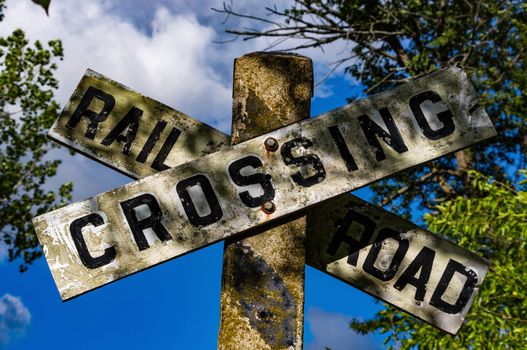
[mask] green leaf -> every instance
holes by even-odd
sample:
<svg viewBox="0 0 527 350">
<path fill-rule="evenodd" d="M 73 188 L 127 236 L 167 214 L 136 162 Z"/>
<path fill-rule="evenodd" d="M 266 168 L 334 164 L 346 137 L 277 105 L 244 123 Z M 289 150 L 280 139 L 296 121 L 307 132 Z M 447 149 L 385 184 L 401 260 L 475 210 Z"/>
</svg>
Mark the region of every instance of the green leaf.
<svg viewBox="0 0 527 350">
<path fill-rule="evenodd" d="M 31 223 L 31 218 L 65 204 L 71 197 L 72 185 L 67 183 L 55 190 L 49 190 L 47 180 L 55 175 L 60 161 L 47 159 L 47 153 L 53 146 L 46 138 L 46 131 L 57 117 L 60 107 L 54 99 L 54 91 L 59 84 L 54 75 L 56 61 L 62 58 L 62 47 L 59 41 L 53 41 L 46 45 L 40 42 L 30 42 L 23 31 L 19 29 L 5 37 L 0 37 L 0 129 L 0 228 L 2 244 L 7 247 L 9 260 L 20 262 L 20 271 L 26 271 L 31 264 L 42 255 L 38 241 Z"/>
<path fill-rule="evenodd" d="M 50 0 L 32 0 L 35 4 L 40 5 L 45 11 L 47 15 L 49 15 L 48 10 L 49 10 Z"/>
</svg>

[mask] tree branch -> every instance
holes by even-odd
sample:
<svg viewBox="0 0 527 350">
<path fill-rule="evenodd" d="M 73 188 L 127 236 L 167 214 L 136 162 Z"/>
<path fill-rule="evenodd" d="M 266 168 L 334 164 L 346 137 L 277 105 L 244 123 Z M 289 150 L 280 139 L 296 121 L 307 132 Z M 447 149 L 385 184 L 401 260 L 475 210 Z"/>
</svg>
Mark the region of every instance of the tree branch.
<svg viewBox="0 0 527 350">
<path fill-rule="evenodd" d="M 395 193 L 388 197 L 383 198 L 381 202 L 381 206 L 385 206 L 389 204 L 398 197 L 420 185 L 423 184 L 431 178 L 438 174 L 439 170 L 434 168 L 429 172 L 422 176 L 418 179 L 410 184 L 397 190 Z"/>
</svg>

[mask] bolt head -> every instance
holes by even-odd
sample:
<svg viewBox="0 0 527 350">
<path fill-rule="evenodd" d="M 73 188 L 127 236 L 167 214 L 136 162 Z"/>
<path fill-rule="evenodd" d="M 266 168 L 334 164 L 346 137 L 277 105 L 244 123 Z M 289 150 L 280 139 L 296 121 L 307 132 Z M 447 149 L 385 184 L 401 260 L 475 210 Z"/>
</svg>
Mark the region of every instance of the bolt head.
<svg viewBox="0 0 527 350">
<path fill-rule="evenodd" d="M 268 137 L 264 142 L 265 149 L 271 152 L 275 152 L 278 148 L 278 142 L 275 138 L 271 137 Z"/>
<path fill-rule="evenodd" d="M 270 201 L 268 201 L 264 203 L 261 208 L 264 213 L 269 214 L 273 213 L 276 209 L 276 207 L 274 203 Z"/>
</svg>

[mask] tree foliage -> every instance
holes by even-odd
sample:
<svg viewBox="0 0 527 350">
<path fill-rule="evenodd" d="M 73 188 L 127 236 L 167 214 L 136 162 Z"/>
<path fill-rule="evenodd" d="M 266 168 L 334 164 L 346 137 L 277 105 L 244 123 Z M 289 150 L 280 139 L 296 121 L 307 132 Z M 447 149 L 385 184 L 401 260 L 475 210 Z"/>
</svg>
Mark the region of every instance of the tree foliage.
<svg viewBox="0 0 527 350">
<path fill-rule="evenodd" d="M 527 16 L 524 1 L 455 1 L 389 0 L 385 1 L 359 0 L 296 0 L 292 7 L 284 10 L 268 8 L 270 16 L 264 18 L 236 12 L 233 6 L 225 3 L 221 12 L 259 22 L 262 28 L 226 31 L 248 40 L 259 37 L 275 38 L 271 47 L 288 39 L 294 39 L 289 49 L 318 48 L 342 40 L 351 42 L 349 54 L 335 62 L 336 66 L 344 64 L 348 73 L 363 84 L 365 93 L 376 93 L 450 65 L 458 64 L 469 74 L 482 96 L 481 101 L 494 122 L 500 136 L 496 140 L 430 163 L 425 166 L 378 183 L 372 186 L 376 196 L 375 201 L 387 205 L 398 212 L 408 214 L 413 203 L 432 209 L 439 202 L 465 193 L 465 169 L 475 169 L 501 180 L 506 178 L 510 167 L 520 168 L 525 162 L 525 125 L 524 120 L 527 104 L 521 93 L 527 88 L 527 76 L 525 72 L 525 49 L 527 45 Z"/>
<path fill-rule="evenodd" d="M 233 3 L 225 3 L 221 13 L 244 18 L 254 24 L 256 28 L 232 29 L 227 31 L 248 40 L 261 37 L 274 39 L 269 48 L 291 44 L 288 49 L 321 48 L 338 41 L 350 42 L 348 54 L 336 61 L 335 66 L 344 65 L 346 72 L 363 84 L 365 94 L 379 92 L 444 67 L 458 65 L 466 71 L 481 95 L 480 103 L 491 117 L 499 136 L 493 140 L 443 158 L 373 185 L 374 201 L 404 215 L 409 215 L 414 207 L 429 213 L 424 217 L 431 229 L 488 258 L 492 266 L 465 324 L 457 336 L 449 336 L 389 306 L 371 320 L 352 322 L 352 328 L 360 332 L 382 331 L 388 334 L 387 342 L 392 346 L 406 348 L 417 346 L 425 348 L 520 348 L 527 343 L 526 310 L 525 300 L 522 296 L 525 289 L 526 192 L 524 183 L 519 184 L 519 169 L 525 168 L 526 150 L 527 75 L 525 53 L 527 46 L 527 4 L 519 0 L 459 0 L 295 0 L 292 6 L 283 10 L 276 7 L 268 8 L 269 16 L 262 17 L 236 12 Z"/>
<path fill-rule="evenodd" d="M 10 261 L 22 257 L 20 269 L 24 271 L 41 253 L 37 239 L 31 223 L 31 217 L 51 210 L 70 198 L 72 183 L 63 184 L 57 193 L 45 189 L 46 181 L 55 174 L 60 161 L 46 159 L 46 154 L 51 146 L 45 135 L 48 129 L 56 118 L 59 106 L 53 99 L 53 92 L 59 84 L 53 75 L 56 65 L 55 61 L 62 58 L 63 53 L 60 41 L 50 41 L 46 47 L 38 41 L 30 43 L 22 30 L 16 30 L 7 37 L 0 37 L 0 244 L 7 246 Z M 4 1 L 0 1 L 0 13 L 3 14 Z"/>
<path fill-rule="evenodd" d="M 446 336 L 433 327 L 408 315 L 389 307 L 376 315 L 374 319 L 363 322 L 356 320 L 352 324 L 352 328 L 362 333 L 378 330 L 387 334 L 386 342 L 398 348 L 409 349 L 416 346 L 433 349 L 458 349 L 462 348 L 483 349 L 519 349 L 524 347 L 527 342 L 527 300 L 524 295 L 527 285 L 527 181 L 522 179 L 516 189 L 512 184 L 499 182 L 474 171 L 469 171 L 468 176 L 473 196 L 469 198 L 460 196 L 437 206 L 437 211 L 427 214 L 425 219 L 430 229 L 487 259 L 491 262 L 491 268 L 461 329 L 456 336 Z"/>
<path fill-rule="evenodd" d="M 40 6 L 45 10 L 46 14 L 48 14 L 50 4 L 50 0 L 32 0 L 32 2 Z"/>
</svg>

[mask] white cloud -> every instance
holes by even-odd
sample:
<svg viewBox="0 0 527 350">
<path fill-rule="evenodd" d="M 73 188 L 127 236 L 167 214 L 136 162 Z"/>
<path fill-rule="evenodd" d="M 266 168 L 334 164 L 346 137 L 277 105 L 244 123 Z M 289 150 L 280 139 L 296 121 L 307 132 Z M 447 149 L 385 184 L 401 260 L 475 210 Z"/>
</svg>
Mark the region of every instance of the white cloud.
<svg viewBox="0 0 527 350">
<path fill-rule="evenodd" d="M 5 21 L 2 24 L 2 35 L 19 26 L 25 30 L 30 38 L 45 40 L 60 38 L 64 44 L 65 58 L 59 65 L 57 76 L 61 85 L 58 94 L 58 101 L 64 104 L 85 71 L 89 67 L 149 96 L 208 122 L 226 131 L 230 124 L 230 82 L 219 75 L 211 68 L 216 56 L 216 50 L 212 43 L 215 36 L 214 29 L 200 24 L 193 13 L 177 14 L 170 13 L 164 6 L 157 8 L 149 25 L 152 33 L 145 33 L 131 23 L 105 10 L 108 4 L 101 0 L 83 1 L 52 2 L 49 18 L 45 16 L 40 8 L 27 1 L 8 1 Z"/>
<path fill-rule="evenodd" d="M 7 0 L 5 18 L 0 27 L 0 35 L 7 35 L 17 28 L 22 28 L 30 39 L 45 41 L 59 38 L 63 42 L 65 57 L 58 65 L 57 77 L 60 85 L 56 98 L 61 105 L 65 105 L 87 67 L 91 68 L 134 89 L 226 132 L 230 131 L 233 59 L 249 52 L 266 49 L 272 41 L 263 38 L 249 41 L 237 40 L 233 43 L 219 44 L 213 42 L 226 38 L 224 32 L 225 28 L 238 28 L 255 25 L 252 21 L 233 17 L 223 26 L 224 16 L 211 11 L 211 7 L 222 8 L 222 0 L 193 1 L 189 0 L 132 0 L 128 1 L 112 0 L 83 0 L 51 1 L 49 18 L 41 8 L 30 1 Z M 63 163 L 48 187 L 53 188 L 66 181 L 73 181 L 75 189 L 74 200 L 91 196 L 131 180 L 80 156 L 73 157 L 64 152 L 57 152 Z M 307 50 L 303 52 L 314 59 L 316 79 L 320 79 L 328 69 L 326 63 L 335 60 L 345 52 L 345 47 L 341 42 L 327 48 L 325 55 L 319 50 Z M 266 16 L 265 7 L 275 4 L 282 8 L 288 7 L 292 0 L 248 0 L 234 2 L 236 9 L 242 12 Z M 316 94 L 325 97 L 332 93 L 330 85 L 317 88 Z"/>
<path fill-rule="evenodd" d="M 44 41 L 60 38 L 63 42 L 65 57 L 58 65 L 57 76 L 60 85 L 56 98 L 62 106 L 66 103 L 85 70 L 89 67 L 140 92 L 227 132 L 230 128 L 232 59 L 244 53 L 241 47 L 227 54 L 226 47 L 212 42 L 216 36 L 215 28 L 200 23 L 193 11 L 171 12 L 160 1 L 145 24 L 150 32 L 144 31 L 123 14 L 117 14 L 117 1 L 92 0 L 51 1 L 49 17 L 30 1 L 7 1 L 6 16 L 0 27 L 0 35 L 7 35 L 17 28 L 22 28 L 30 39 Z M 48 188 L 55 188 L 67 181 L 74 181 L 74 200 L 86 198 L 131 180 L 80 156 L 73 157 L 63 151 L 54 151 L 63 161 L 57 176 L 48 182 Z M 221 75 L 218 66 L 226 67 Z M 253 47 L 249 46 L 246 51 L 253 51 Z"/>
<path fill-rule="evenodd" d="M 375 349 L 376 346 L 371 336 L 366 336 L 360 335 L 352 331 L 349 326 L 352 317 L 339 313 L 332 313 L 316 308 L 309 308 L 306 319 L 314 339 L 311 343 L 306 344 L 306 350 L 321 350 L 328 346 L 332 350 L 368 350 Z"/>
<path fill-rule="evenodd" d="M 0 345 L 5 344 L 10 341 L 13 337 L 22 336 L 31 322 L 31 315 L 28 309 L 24 305 L 19 297 L 16 297 L 9 294 L 4 294 L 0 299 Z"/>
<path fill-rule="evenodd" d="M 224 32 L 228 28 L 256 27 L 255 21 L 231 16 L 225 25 L 225 16 L 211 11 L 210 7 L 221 8 L 223 0 L 196 1 L 186 0 L 119 1 L 115 0 L 84 0 L 52 1 L 48 18 L 40 8 L 29 1 L 8 0 L 6 14 L 0 32 L 3 36 L 19 26 L 33 39 L 47 40 L 61 38 L 65 51 L 65 60 L 60 63 L 57 75 L 61 84 L 58 94 L 58 102 L 65 103 L 85 70 L 89 67 L 147 95 L 225 131 L 230 129 L 232 73 L 233 59 L 246 53 L 268 48 L 275 40 L 266 38 L 244 41 L 239 38 L 235 42 L 217 45 L 216 41 L 228 38 Z M 349 43 L 342 41 L 326 47 L 324 53 L 319 49 L 308 49 L 300 52 L 314 59 L 316 80 L 320 80 L 329 71 L 328 65 L 349 53 Z M 234 7 L 238 12 L 267 16 L 265 8 L 276 4 L 280 8 L 288 7 L 291 0 L 250 0 L 234 2 Z M 291 47 L 300 40 L 296 39 L 287 41 L 274 49 Z M 324 97 L 332 90 L 328 87 L 323 86 L 317 90 Z"/>
</svg>

